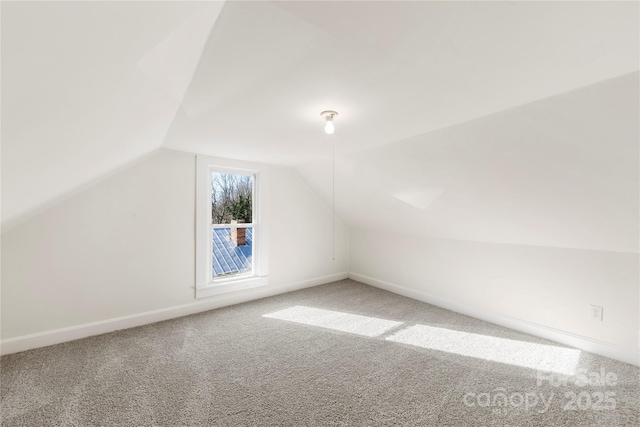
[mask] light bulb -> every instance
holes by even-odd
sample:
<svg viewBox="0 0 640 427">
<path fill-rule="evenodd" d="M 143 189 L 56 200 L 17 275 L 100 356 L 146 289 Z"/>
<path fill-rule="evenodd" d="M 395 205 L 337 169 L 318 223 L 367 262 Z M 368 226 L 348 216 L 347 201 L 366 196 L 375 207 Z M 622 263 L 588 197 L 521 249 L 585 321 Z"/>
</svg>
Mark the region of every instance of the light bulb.
<svg viewBox="0 0 640 427">
<path fill-rule="evenodd" d="M 335 129 L 334 128 L 333 120 L 327 119 L 324 130 L 325 130 L 325 133 L 329 134 L 333 134 Z"/>
<path fill-rule="evenodd" d="M 321 111 L 321 116 L 325 118 L 326 122 L 324 127 L 325 133 L 330 135 L 334 133 L 334 126 L 333 121 L 334 117 L 338 115 L 338 113 L 332 110 L 326 110 L 322 112 Z"/>
</svg>

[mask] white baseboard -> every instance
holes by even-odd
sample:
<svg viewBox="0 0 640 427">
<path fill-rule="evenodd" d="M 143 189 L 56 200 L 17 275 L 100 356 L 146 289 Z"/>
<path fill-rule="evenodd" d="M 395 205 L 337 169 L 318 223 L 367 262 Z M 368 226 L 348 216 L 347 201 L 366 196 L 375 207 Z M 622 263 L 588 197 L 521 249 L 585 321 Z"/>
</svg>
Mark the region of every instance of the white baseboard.
<svg viewBox="0 0 640 427">
<path fill-rule="evenodd" d="M 278 286 L 267 286 L 240 291 L 206 299 L 187 304 L 110 319 L 23 336 L 0 340 L 0 355 L 9 354 L 61 343 L 87 337 L 171 319 L 223 307 L 281 294 L 347 278 L 348 272 L 344 272 Z"/>
<path fill-rule="evenodd" d="M 640 351 L 623 347 L 548 327 L 500 314 L 437 297 L 424 292 L 411 289 L 356 273 L 350 272 L 349 278 L 359 282 L 452 311 L 535 336 L 550 340 L 589 352 L 634 365 L 640 366 Z"/>
</svg>

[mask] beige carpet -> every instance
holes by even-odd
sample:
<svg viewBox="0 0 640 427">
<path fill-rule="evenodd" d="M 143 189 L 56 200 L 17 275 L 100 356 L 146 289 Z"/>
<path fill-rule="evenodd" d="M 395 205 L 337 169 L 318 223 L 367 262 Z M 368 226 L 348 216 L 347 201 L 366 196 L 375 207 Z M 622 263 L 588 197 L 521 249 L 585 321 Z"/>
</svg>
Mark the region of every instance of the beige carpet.
<svg viewBox="0 0 640 427">
<path fill-rule="evenodd" d="M 329 425 L 376 426 L 380 425 L 441 426 L 640 426 L 639 368 L 543 340 L 350 281 L 344 281 L 160 323 L 7 356 L 1 359 L 1 413 L 3 426 L 321 426 Z"/>
</svg>

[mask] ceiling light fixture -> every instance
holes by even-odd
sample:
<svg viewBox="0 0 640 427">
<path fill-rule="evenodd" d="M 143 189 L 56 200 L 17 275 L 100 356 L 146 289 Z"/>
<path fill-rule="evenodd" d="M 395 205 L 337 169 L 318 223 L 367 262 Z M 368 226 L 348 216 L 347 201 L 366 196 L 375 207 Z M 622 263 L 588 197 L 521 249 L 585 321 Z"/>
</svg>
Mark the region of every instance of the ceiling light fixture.
<svg viewBox="0 0 640 427">
<path fill-rule="evenodd" d="M 338 113 L 334 111 L 330 110 L 327 110 L 320 113 L 322 117 L 324 117 L 326 121 L 324 131 L 325 129 L 325 133 L 329 134 L 333 134 L 335 129 L 334 126 L 333 122 L 333 118 L 338 115 Z"/>
<path fill-rule="evenodd" d="M 332 258 L 335 262 L 335 139 L 331 137 L 332 147 Z M 335 111 L 331 110 L 325 110 L 320 113 L 321 116 L 325 118 L 326 121 L 324 130 L 326 134 L 332 135 L 335 129 L 333 122 L 333 118 L 339 114 Z"/>
</svg>

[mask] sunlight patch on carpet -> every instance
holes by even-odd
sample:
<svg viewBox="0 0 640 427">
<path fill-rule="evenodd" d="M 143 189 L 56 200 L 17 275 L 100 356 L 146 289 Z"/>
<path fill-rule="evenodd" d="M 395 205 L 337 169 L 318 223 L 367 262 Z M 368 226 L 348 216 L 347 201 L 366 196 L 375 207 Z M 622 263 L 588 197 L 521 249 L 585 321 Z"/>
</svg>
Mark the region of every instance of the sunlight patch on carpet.
<svg viewBox="0 0 640 427">
<path fill-rule="evenodd" d="M 264 317 L 271 318 L 293 322 L 335 330 L 370 337 L 377 337 L 394 328 L 402 324 L 403 322 L 394 321 L 372 317 L 334 311 L 303 306 L 296 306 L 269 314 L 262 315 Z"/>
<path fill-rule="evenodd" d="M 574 375 L 580 359 L 580 350 L 514 340 L 423 325 L 414 325 L 401 330 L 386 338 L 386 340 L 475 358 L 533 369 L 554 372 L 569 375 Z"/>
</svg>

